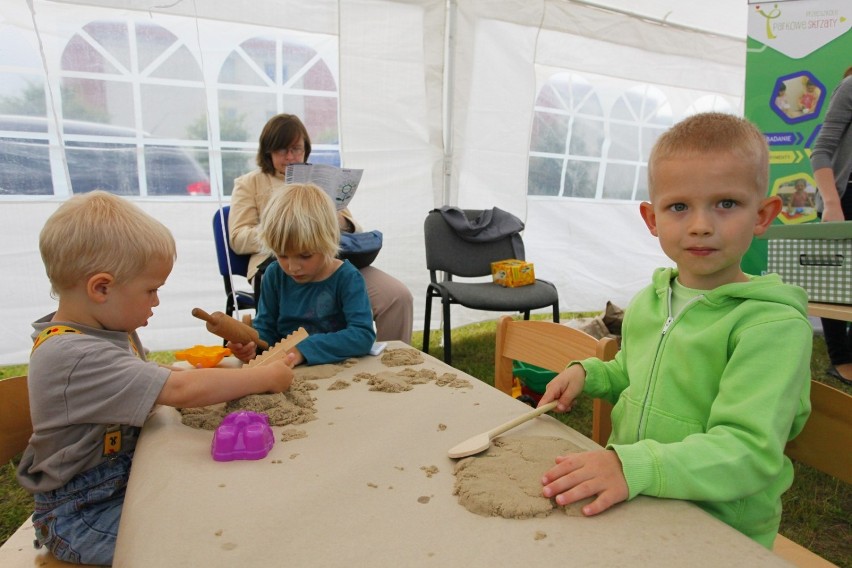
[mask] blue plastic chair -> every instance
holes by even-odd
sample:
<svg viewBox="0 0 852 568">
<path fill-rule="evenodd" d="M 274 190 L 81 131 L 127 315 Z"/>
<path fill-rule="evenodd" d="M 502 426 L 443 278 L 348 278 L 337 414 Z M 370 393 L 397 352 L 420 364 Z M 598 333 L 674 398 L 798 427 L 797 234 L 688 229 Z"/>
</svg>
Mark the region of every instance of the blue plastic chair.
<svg viewBox="0 0 852 568">
<path fill-rule="evenodd" d="M 256 301 L 254 293 L 240 290 L 233 290 L 231 275 L 247 276 L 250 255 L 236 254 L 229 244 L 228 225 L 230 206 L 224 206 L 217 210 L 213 218 L 213 230 L 218 262 L 219 270 L 224 280 L 225 291 L 227 296 L 225 313 L 231 317 L 236 308 L 240 310 L 249 309 L 256 309 Z"/>
</svg>

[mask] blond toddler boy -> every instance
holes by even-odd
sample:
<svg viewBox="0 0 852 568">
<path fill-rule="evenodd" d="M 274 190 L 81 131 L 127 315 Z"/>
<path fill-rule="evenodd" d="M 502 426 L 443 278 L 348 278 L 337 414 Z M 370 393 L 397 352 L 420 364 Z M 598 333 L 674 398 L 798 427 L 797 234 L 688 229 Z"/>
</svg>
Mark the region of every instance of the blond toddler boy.
<svg viewBox="0 0 852 568">
<path fill-rule="evenodd" d="M 146 325 L 159 301 L 158 292 L 170 273 L 176 256 L 175 241 L 167 228 L 128 201 L 100 190 L 70 198 L 48 219 L 40 234 L 40 251 L 58 306 L 56 311 L 34 322 L 34 345 L 27 372 L 33 432 L 18 469 L 18 482 L 35 497 L 33 521 L 38 547 L 47 546 L 58 559 L 85 564 L 111 564 L 127 481 L 139 430 L 156 403 L 176 407 L 196 407 L 232 400 L 248 394 L 285 391 L 293 381 L 292 362 L 280 362 L 258 368 L 173 370 L 148 361 L 136 330 Z"/>
</svg>

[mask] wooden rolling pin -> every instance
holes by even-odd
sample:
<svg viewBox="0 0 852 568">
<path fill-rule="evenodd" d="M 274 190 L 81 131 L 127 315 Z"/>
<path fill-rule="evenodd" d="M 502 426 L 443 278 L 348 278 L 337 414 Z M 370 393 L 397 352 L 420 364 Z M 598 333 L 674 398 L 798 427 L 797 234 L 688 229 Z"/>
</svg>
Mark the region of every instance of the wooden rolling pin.
<svg viewBox="0 0 852 568">
<path fill-rule="evenodd" d="M 253 328 L 219 311 L 210 314 L 199 308 L 192 309 L 192 315 L 197 318 L 205 321 L 207 330 L 216 335 L 228 341 L 245 344 L 252 341 L 262 349 L 268 349 L 268 343 L 260 339 L 258 332 Z"/>
</svg>

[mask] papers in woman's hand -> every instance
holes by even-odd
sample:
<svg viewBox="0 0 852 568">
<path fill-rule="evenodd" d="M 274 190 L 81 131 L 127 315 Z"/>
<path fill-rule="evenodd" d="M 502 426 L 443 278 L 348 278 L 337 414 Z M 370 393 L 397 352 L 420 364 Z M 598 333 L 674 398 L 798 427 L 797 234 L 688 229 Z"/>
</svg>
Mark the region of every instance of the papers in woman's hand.
<svg viewBox="0 0 852 568">
<path fill-rule="evenodd" d="M 363 173 L 362 169 L 346 169 L 324 164 L 290 164 L 285 171 L 285 183 L 313 183 L 320 187 L 329 194 L 336 206 L 337 210 L 345 209 L 354 196 L 359 184 Z"/>
</svg>

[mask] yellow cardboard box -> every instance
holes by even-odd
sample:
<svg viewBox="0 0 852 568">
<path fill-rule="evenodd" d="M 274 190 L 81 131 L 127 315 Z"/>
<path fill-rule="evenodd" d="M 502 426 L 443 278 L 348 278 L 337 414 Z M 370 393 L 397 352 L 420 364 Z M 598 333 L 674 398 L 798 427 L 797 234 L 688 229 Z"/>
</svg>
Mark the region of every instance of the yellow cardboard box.
<svg viewBox="0 0 852 568">
<path fill-rule="evenodd" d="M 527 262 L 515 259 L 504 259 L 506 260 L 496 261 L 491 263 L 491 267 L 493 282 L 504 287 L 516 287 L 533 284 L 535 280 L 534 267 L 532 263 Z"/>
</svg>

